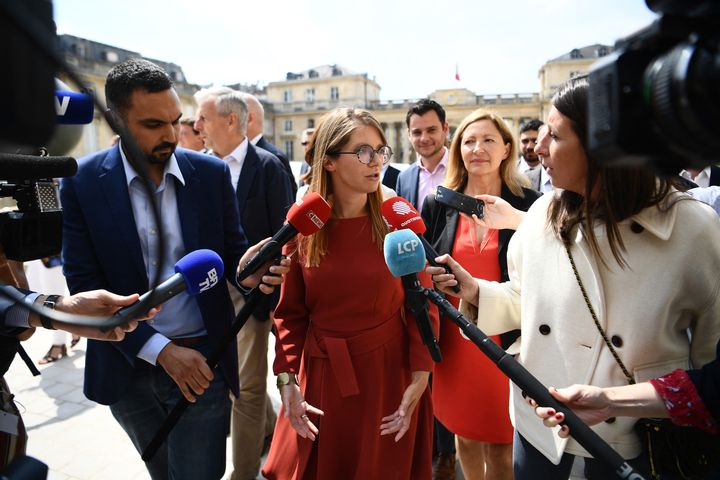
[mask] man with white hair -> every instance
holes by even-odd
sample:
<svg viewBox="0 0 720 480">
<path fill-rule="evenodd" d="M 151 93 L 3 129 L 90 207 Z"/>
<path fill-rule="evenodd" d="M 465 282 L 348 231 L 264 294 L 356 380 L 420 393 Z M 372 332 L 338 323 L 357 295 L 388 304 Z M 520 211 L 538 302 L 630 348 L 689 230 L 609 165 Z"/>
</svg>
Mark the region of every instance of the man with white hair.
<svg viewBox="0 0 720 480">
<path fill-rule="evenodd" d="M 269 152 L 253 146 L 249 139 L 248 124 L 248 106 L 243 94 L 225 86 L 199 91 L 195 96 L 198 105 L 195 126 L 205 141 L 205 145 L 229 165 L 232 184 L 236 190 L 240 216 L 240 223 L 251 244 L 273 235 L 282 227 L 288 210 L 294 200 L 293 185 L 280 160 Z M 275 415 L 268 405 L 269 399 L 266 393 L 268 338 L 272 322 L 268 319 L 278 300 L 278 294 L 263 299 L 238 335 L 239 396 L 233 400 L 232 414 L 233 470 L 232 479 L 242 480 L 253 479 L 258 475 L 267 422 L 271 422 L 270 431 L 274 425 Z M 231 295 L 237 313 L 245 302 L 243 295 L 233 287 Z M 269 409 L 273 418 L 265 420 Z"/>
<path fill-rule="evenodd" d="M 252 145 L 265 150 L 276 156 L 282 163 L 293 184 L 293 194 L 297 190 L 297 186 L 294 177 L 287 155 L 266 139 L 263 134 L 264 130 L 264 108 L 259 100 L 251 94 L 241 91 L 241 95 L 248 107 L 247 137 Z"/>
</svg>

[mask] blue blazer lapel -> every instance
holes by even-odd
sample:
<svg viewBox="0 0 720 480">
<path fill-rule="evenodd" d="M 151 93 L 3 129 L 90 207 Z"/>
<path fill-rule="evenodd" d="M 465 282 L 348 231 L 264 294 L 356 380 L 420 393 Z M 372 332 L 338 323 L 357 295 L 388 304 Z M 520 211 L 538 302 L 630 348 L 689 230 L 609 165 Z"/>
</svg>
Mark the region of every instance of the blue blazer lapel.
<svg viewBox="0 0 720 480">
<path fill-rule="evenodd" d="M 199 217 L 199 211 L 196 199 L 203 198 L 203 187 L 199 179 L 195 174 L 195 168 L 187 157 L 176 150 L 175 154 L 177 161 L 185 182 L 185 187 L 175 178 L 176 195 L 184 245 L 187 253 L 198 249 L 200 244 Z M 207 188 L 218 188 L 215 186 L 211 186 Z"/>
<path fill-rule="evenodd" d="M 108 209 L 113 218 L 113 222 L 117 228 L 113 234 L 119 236 L 126 252 L 128 261 L 132 264 L 140 278 L 144 279 L 146 286 L 148 281 L 142 251 L 128 191 L 127 182 L 118 146 L 106 155 L 101 165 L 99 179 L 99 184 L 108 203 Z"/>
<path fill-rule="evenodd" d="M 250 192 L 252 183 L 255 177 L 257 169 L 259 165 L 259 158 L 254 146 L 252 144 L 248 144 L 248 148 L 239 177 L 236 189 L 239 211 L 242 219 L 245 203 L 249 192 Z"/>
</svg>

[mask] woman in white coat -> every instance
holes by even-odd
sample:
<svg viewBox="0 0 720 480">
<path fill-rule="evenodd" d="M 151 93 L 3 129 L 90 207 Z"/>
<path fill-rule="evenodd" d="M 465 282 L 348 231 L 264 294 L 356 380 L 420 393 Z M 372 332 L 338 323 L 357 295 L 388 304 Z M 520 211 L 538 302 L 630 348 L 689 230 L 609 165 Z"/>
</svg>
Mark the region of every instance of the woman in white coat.
<svg viewBox="0 0 720 480">
<path fill-rule="evenodd" d="M 545 131 L 540 134 L 537 151 L 557 190 L 538 199 L 522 220 L 508 248 L 509 282 L 499 283 L 474 279 L 450 257 L 440 257 L 455 274 L 445 274 L 438 267 L 427 267 L 435 282 L 445 293 L 454 294 L 448 287 L 460 284 L 461 311 L 490 336 L 520 327 L 519 361 L 545 385 L 591 384 L 603 387 L 629 383 L 607 344 L 611 344 L 631 377 L 640 383 L 678 368 L 702 365 L 713 359 L 720 329 L 720 221 L 709 207 L 674 189 L 669 180 L 657 177 L 648 169 L 609 169 L 588 156 L 585 149 L 587 80 L 575 78 L 554 96 Z M 614 472 L 593 459 L 574 439 L 560 438 L 543 424 L 517 387 L 513 386 L 510 415 L 515 427 L 514 467 L 515 479 L 567 479 L 575 457 L 586 457 L 585 472 L 588 479 L 613 479 Z M 617 417 L 592 428 L 639 471 L 648 472 L 638 439 L 633 432 L 633 419 Z M 496 197 L 486 197 L 488 222 L 501 222 L 503 228 L 517 226 L 521 214 Z M 587 293 L 586 302 L 579 283 Z M 571 261 L 577 266 L 576 278 Z"/>
</svg>

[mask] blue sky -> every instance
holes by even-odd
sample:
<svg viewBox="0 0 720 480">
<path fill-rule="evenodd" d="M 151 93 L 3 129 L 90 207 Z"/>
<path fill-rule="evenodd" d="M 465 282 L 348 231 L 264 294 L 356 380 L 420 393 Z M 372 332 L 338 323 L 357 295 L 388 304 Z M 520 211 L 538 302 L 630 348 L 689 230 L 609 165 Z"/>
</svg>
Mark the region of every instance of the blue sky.
<svg viewBox="0 0 720 480">
<path fill-rule="evenodd" d="M 190 82 L 199 84 L 260 83 L 283 80 L 288 71 L 301 71 L 321 64 L 338 64 L 357 72 L 365 72 L 382 86 L 381 99 L 420 98 L 439 88 L 463 87 L 480 94 L 535 92 L 539 90 L 537 71 L 544 62 L 578 47 L 596 43 L 611 44 L 647 25 L 657 16 L 640 0 L 448 0 L 365 0 L 350 2 L 339 0 L 263 0 L 254 2 L 219 0 L 54 0 L 57 31 L 136 51 L 145 56 L 179 64 Z M 457 63 L 461 81 L 454 79 Z"/>
</svg>

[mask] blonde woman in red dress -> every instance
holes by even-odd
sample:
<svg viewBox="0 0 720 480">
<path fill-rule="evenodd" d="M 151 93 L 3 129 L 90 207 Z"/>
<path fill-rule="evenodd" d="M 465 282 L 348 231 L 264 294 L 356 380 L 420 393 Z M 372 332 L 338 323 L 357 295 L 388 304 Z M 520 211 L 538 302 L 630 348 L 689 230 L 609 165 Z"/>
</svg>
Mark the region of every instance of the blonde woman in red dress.
<svg viewBox="0 0 720 480">
<path fill-rule="evenodd" d="M 440 345 L 444 360 L 434 368 L 432 394 L 435 416 L 457 437 L 457 451 L 466 480 L 512 480 L 512 452 L 513 430 L 509 417 L 509 385 L 507 377 L 471 342 L 460 334 L 459 329 L 448 320 L 441 323 Z M 468 115 L 457 128 L 450 149 L 445 186 L 458 192 L 492 201 L 487 195 L 501 198 L 519 211 L 526 211 L 541 194 L 526 187 L 529 183 L 516 167 L 517 149 L 512 133 L 501 117 L 487 110 L 479 109 Z M 435 201 L 434 195 L 429 195 L 425 201 L 422 214 L 427 227 L 425 235 L 439 254 L 450 254 L 475 277 L 493 281 L 507 281 L 507 248 L 515 229 L 488 229 L 481 221 L 477 226 L 473 219 Z M 504 348 L 509 348 L 518 335 L 512 333 L 492 338 Z M 450 295 L 449 299 L 457 307 L 460 300 Z M 468 414 L 483 411 L 476 415 Z"/>
<path fill-rule="evenodd" d="M 432 411 L 427 379 L 434 364 L 420 338 L 414 319 L 404 313 L 404 293 L 400 280 L 391 276 L 384 261 L 383 242 L 387 229 L 381 215 L 381 171 L 392 155 L 378 122 L 368 111 L 346 108 L 333 110 L 320 120 L 308 150 L 308 158 L 312 158 L 312 178 L 310 189 L 326 198 L 332 207 L 331 217 L 322 230 L 310 237 L 303 237 L 285 249 L 293 260 L 274 316 L 278 333 L 274 367 L 283 404 L 263 474 L 270 479 L 431 479 Z M 433 306 L 430 313 L 437 329 L 437 312 Z"/>
</svg>

